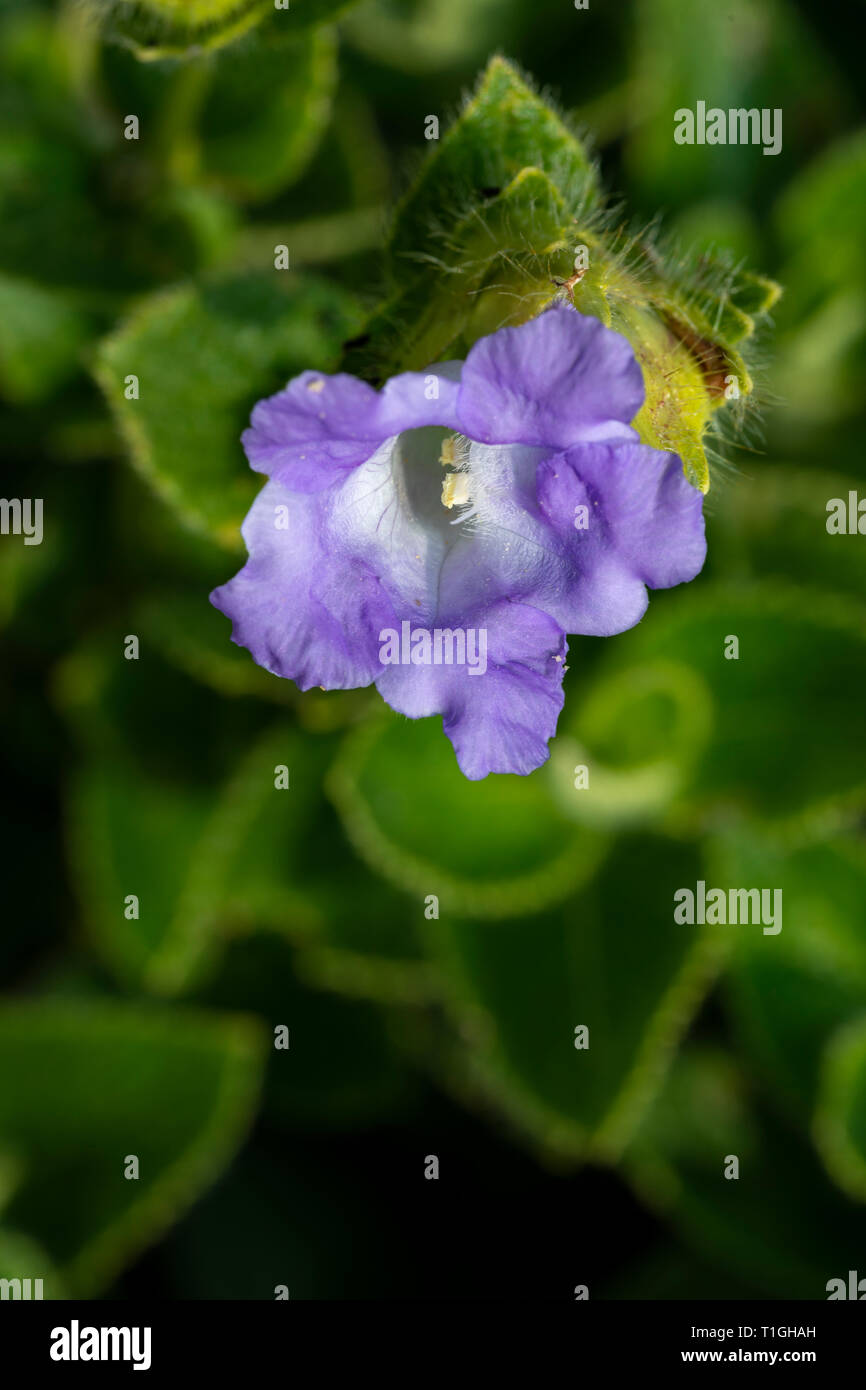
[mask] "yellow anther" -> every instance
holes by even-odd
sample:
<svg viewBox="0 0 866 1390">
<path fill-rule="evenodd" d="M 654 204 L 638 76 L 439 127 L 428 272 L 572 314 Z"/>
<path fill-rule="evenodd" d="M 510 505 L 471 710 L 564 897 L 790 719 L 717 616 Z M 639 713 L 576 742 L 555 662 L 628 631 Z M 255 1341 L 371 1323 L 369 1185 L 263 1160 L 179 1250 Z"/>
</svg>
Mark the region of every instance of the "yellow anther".
<svg viewBox="0 0 866 1390">
<path fill-rule="evenodd" d="M 449 473 L 443 480 L 441 499 L 444 506 L 449 510 L 456 505 L 462 505 L 470 502 L 469 479 L 465 474 L 455 473 Z"/>
</svg>

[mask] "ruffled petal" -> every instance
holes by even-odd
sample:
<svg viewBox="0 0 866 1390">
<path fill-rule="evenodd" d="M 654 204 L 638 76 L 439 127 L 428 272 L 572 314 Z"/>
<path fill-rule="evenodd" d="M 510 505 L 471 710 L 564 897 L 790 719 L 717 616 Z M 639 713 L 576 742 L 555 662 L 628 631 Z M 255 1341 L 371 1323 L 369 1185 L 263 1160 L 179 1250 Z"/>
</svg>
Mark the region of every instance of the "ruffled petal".
<svg viewBox="0 0 866 1390">
<path fill-rule="evenodd" d="M 274 674 L 294 680 L 300 688 L 348 689 L 371 684 L 380 672 L 378 632 L 393 623 L 395 615 L 378 577 L 349 551 L 338 556 L 330 552 L 327 506 L 321 494 L 310 496 L 289 492 L 281 483 L 269 482 L 258 496 L 241 530 L 251 558 L 233 579 L 210 594 L 211 602 L 233 622 L 232 639 L 251 653 L 257 663 Z"/>
<path fill-rule="evenodd" d="M 558 306 L 521 325 L 504 329 L 480 340 L 471 348 L 463 368 L 458 403 L 460 428 L 467 437 L 483 443 L 519 443 L 561 450 L 586 440 L 635 440 L 637 436 L 630 424 L 645 399 L 641 369 L 626 338 L 592 319 L 564 306 Z"/>
<path fill-rule="evenodd" d="M 693 578 L 701 570 L 706 552 L 701 494 L 686 481 L 679 457 L 638 444 L 589 444 L 545 460 L 538 469 L 537 488 L 539 510 L 560 547 L 560 563 L 555 569 L 556 591 L 540 584 L 532 597 L 556 617 L 566 631 L 609 637 L 639 622 L 647 606 L 646 587 L 667 587 Z"/>
<path fill-rule="evenodd" d="M 460 769 L 469 780 L 479 780 L 491 773 L 528 774 L 549 759 L 548 740 L 554 735 L 563 700 L 562 681 L 567 644 L 564 633 L 549 615 L 524 604 L 505 601 L 475 616 L 474 655 L 479 651 L 479 629 L 485 633 L 485 670 L 467 665 L 384 665 L 376 683 L 382 697 L 396 710 L 413 719 L 442 714 L 444 731 L 453 744 Z"/>
<path fill-rule="evenodd" d="M 258 403 L 252 412 L 250 428 L 243 433 L 242 441 L 252 468 L 279 480 L 295 491 L 308 493 L 328 488 L 372 455 L 383 441 L 406 430 L 433 424 L 456 430 L 459 364 L 445 363 L 428 369 L 426 373 L 408 372 L 390 379 L 381 391 L 348 374 L 327 375 L 307 370 L 292 380 L 283 391 Z"/>
<path fill-rule="evenodd" d="M 567 459 L 577 470 L 586 488 L 596 495 L 618 553 L 650 588 L 665 588 L 690 581 L 701 571 L 707 554 L 701 493 L 687 480 L 679 456 L 640 444 L 610 449 L 603 446 L 594 446 L 567 454 Z"/>
</svg>

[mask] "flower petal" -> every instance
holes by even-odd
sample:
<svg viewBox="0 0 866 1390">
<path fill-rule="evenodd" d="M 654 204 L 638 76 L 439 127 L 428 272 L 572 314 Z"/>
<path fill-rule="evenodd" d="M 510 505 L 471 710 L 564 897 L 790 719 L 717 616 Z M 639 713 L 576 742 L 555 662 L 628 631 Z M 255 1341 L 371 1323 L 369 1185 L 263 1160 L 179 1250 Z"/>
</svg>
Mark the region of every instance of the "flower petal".
<svg viewBox="0 0 866 1390">
<path fill-rule="evenodd" d="M 233 579 L 210 594 L 211 602 L 233 621 L 232 640 L 249 649 L 258 664 L 277 675 L 294 680 L 300 688 L 348 689 L 371 684 L 380 672 L 378 632 L 394 622 L 393 610 L 376 575 L 350 553 L 328 554 L 327 498 L 290 493 L 281 483 L 269 482 L 258 496 L 241 530 L 251 558 Z"/>
<path fill-rule="evenodd" d="M 486 635 L 486 670 L 473 673 L 470 666 L 426 665 L 385 665 L 376 682 L 379 692 L 391 707 L 413 719 L 442 713 L 444 731 L 453 744 L 460 769 L 469 780 L 479 780 L 494 772 L 527 775 L 550 757 L 547 742 L 555 733 L 557 719 L 563 704 L 563 663 L 567 648 L 564 632 L 547 614 L 527 605 L 505 601 L 477 615 L 475 623 Z"/>
<path fill-rule="evenodd" d="M 701 493 L 686 479 L 681 459 L 675 454 L 638 444 L 617 447 L 593 446 L 566 455 L 568 460 L 574 459 L 584 485 L 599 497 L 601 510 L 611 528 L 617 551 L 650 588 L 665 588 L 690 581 L 701 571 L 707 554 Z"/>
<path fill-rule="evenodd" d="M 251 466 L 299 492 L 315 492 L 328 487 L 372 455 L 384 440 L 405 430 L 433 424 L 456 429 L 459 363 L 444 363 L 428 369 L 427 373 L 407 372 L 389 380 L 381 392 L 349 374 L 327 375 L 307 370 L 291 381 L 283 391 L 258 403 L 252 412 L 251 425 L 241 438 Z"/>
<path fill-rule="evenodd" d="M 544 461 L 537 472 L 538 507 L 562 545 L 561 563 L 556 574 L 558 592 L 540 588 L 532 598 L 554 615 L 567 631 L 606 637 L 625 630 L 641 619 L 648 603 L 645 587 L 667 587 L 693 578 L 701 570 L 706 552 L 701 494 L 687 482 L 679 457 L 638 444 L 586 444 Z M 577 527 L 578 509 L 584 509 L 581 526 Z"/>
<path fill-rule="evenodd" d="M 520 326 L 507 328 L 480 340 L 471 348 L 463 368 L 458 403 L 461 430 L 468 438 L 485 443 L 518 443 L 564 449 L 583 440 L 637 439 L 630 423 L 645 400 L 642 373 L 628 340 L 594 319 L 559 305 Z"/>
</svg>

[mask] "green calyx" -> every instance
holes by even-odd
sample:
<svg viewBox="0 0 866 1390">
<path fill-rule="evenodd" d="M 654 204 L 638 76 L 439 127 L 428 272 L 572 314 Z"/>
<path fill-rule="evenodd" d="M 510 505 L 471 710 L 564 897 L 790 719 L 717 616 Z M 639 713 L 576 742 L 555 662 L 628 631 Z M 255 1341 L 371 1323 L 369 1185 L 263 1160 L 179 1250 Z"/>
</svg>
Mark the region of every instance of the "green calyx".
<svg viewBox="0 0 866 1390">
<path fill-rule="evenodd" d="M 711 438 L 720 434 L 719 418 L 728 415 L 736 423 L 754 384 L 745 353 L 757 327 L 781 293 L 776 284 L 717 258 L 676 255 L 665 251 L 647 234 L 636 234 L 605 204 L 593 160 L 565 122 L 503 58 L 493 58 L 459 118 L 434 146 L 415 183 L 397 208 L 388 242 L 388 293 L 358 339 L 347 345 L 345 367 L 375 381 L 443 359 L 463 357 L 478 338 L 505 325 L 523 322 L 559 299 L 598 319 L 629 338 L 643 369 L 647 398 L 634 423 L 644 443 L 678 453 L 693 484 L 706 492 L 710 482 Z"/>
</svg>

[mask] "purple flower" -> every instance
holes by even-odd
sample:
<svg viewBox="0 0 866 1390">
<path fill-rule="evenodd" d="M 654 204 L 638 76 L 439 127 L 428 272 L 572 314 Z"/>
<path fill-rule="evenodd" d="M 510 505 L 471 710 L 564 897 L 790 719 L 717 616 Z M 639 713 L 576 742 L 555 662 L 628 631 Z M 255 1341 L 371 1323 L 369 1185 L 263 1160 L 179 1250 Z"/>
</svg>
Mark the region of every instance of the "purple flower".
<svg viewBox="0 0 866 1390">
<path fill-rule="evenodd" d="M 545 761 L 560 709 L 567 633 L 612 636 L 638 623 L 648 605 L 646 587 L 668 587 L 694 578 L 706 558 L 701 495 L 686 481 L 679 457 L 642 445 L 630 423 L 644 400 L 641 370 L 626 338 L 572 309 L 559 305 L 520 327 L 506 328 L 475 343 L 465 360 L 393 377 L 380 392 L 352 376 L 303 372 L 280 393 L 256 405 L 243 441 L 251 466 L 270 477 L 242 526 L 250 558 L 234 579 L 211 594 L 212 602 L 233 621 L 233 641 L 248 648 L 259 665 L 306 688 L 345 689 L 375 684 L 386 703 L 412 719 L 440 714 L 464 775 L 477 780 L 492 772 L 528 773 Z"/>
</svg>

